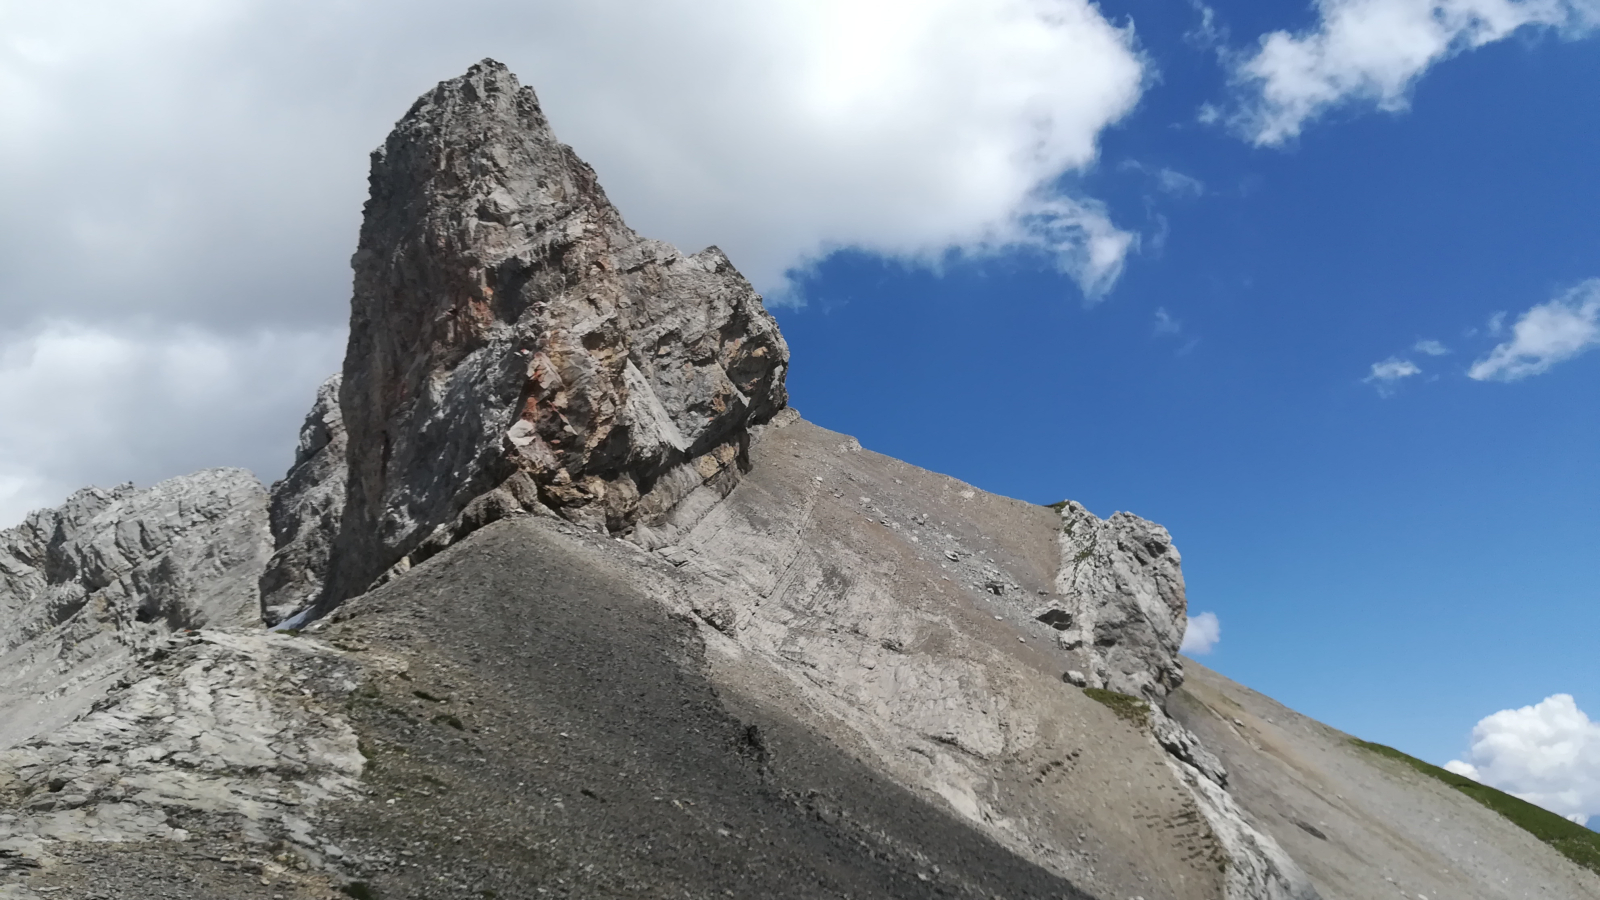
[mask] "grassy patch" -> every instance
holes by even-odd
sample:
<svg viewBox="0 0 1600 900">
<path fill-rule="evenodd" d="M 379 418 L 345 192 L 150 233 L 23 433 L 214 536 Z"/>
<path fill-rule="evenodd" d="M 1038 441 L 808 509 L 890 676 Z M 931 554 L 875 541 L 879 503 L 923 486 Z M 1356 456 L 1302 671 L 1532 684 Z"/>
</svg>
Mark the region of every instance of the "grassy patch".
<svg viewBox="0 0 1600 900">
<path fill-rule="evenodd" d="M 1059 513 L 1064 510 L 1070 501 L 1065 499 L 1048 505 L 1049 508 Z"/>
<path fill-rule="evenodd" d="M 1139 727 L 1147 727 L 1149 720 L 1149 708 L 1145 701 L 1139 698 L 1113 691 L 1096 688 L 1086 688 L 1083 693 L 1090 698 L 1106 706 L 1118 716 Z"/>
<path fill-rule="evenodd" d="M 1580 866 L 1600 874 L 1600 835 L 1554 813 L 1493 788 L 1415 758 L 1388 746 L 1352 739 L 1355 745 L 1371 752 L 1408 765 L 1420 772 L 1437 779 L 1471 797 L 1554 848 Z"/>
</svg>

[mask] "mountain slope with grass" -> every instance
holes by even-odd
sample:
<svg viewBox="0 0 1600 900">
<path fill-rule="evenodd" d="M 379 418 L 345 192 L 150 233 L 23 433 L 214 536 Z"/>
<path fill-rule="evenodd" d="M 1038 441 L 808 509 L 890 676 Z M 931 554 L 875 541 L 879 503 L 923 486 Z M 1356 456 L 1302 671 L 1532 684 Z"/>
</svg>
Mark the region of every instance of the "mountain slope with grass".
<svg viewBox="0 0 1600 900">
<path fill-rule="evenodd" d="M 1229 770 L 1232 790 L 1245 810 L 1309 872 L 1325 898 L 1361 898 L 1384 896 L 1518 898 L 1545 896 L 1600 897 L 1594 852 L 1600 836 L 1545 810 L 1383 746 L 1362 741 L 1305 717 L 1192 661 L 1186 664 L 1186 685 L 1172 697 L 1171 712 L 1217 753 Z"/>
</svg>

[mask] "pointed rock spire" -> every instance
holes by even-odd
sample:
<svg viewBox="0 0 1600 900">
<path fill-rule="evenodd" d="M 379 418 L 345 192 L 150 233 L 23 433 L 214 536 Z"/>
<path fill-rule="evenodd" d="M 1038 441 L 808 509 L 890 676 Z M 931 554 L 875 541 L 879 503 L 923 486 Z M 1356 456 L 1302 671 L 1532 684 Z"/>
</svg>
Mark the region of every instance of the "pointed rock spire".
<svg viewBox="0 0 1600 900">
<path fill-rule="evenodd" d="M 651 532 L 690 494 L 727 494 L 746 465 L 749 431 L 785 408 L 788 348 L 755 291 L 716 247 L 691 255 L 633 233 L 605 196 L 592 169 L 555 138 L 534 94 L 498 62 L 487 60 L 420 97 L 372 159 L 370 195 L 356 255 L 350 338 L 339 399 L 348 435 L 348 495 L 323 607 L 355 593 L 431 539 L 433 545 L 511 508 L 547 508 L 580 525 L 631 534 L 648 545 Z"/>
</svg>

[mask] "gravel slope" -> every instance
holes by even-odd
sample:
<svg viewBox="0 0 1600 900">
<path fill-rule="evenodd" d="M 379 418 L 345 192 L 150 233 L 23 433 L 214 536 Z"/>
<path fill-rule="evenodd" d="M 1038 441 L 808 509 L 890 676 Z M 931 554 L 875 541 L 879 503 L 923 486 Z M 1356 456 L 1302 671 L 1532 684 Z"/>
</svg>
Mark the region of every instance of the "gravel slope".
<svg viewBox="0 0 1600 900">
<path fill-rule="evenodd" d="M 877 897 L 1086 897 L 1069 884 L 1008 852 L 948 813 L 887 782 L 808 729 L 778 718 L 732 715 L 707 679 L 696 628 L 594 563 L 594 550 L 541 522 L 509 521 L 491 526 L 411 576 L 358 601 L 326 633 L 329 640 L 407 659 L 407 672 L 374 679 L 353 704 L 352 718 L 368 756 L 372 800 L 336 810 L 327 829 L 380 897 Z"/>
</svg>

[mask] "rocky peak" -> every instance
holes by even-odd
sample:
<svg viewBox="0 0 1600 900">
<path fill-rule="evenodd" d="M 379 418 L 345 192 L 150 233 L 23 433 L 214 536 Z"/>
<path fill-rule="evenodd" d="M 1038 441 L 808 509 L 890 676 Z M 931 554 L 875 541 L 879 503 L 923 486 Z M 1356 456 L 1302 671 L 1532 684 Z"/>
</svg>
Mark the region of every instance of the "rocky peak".
<svg viewBox="0 0 1600 900">
<path fill-rule="evenodd" d="M 632 232 L 609 202 L 589 167 L 555 138 L 534 94 L 500 63 L 486 60 L 420 98 L 372 158 L 370 195 L 356 255 L 350 338 L 339 399 L 348 435 L 349 491 L 324 606 L 353 595 L 427 541 L 494 510 L 547 508 L 575 523 L 651 542 L 651 530 L 695 492 L 726 495 L 746 465 L 749 431 L 784 408 L 788 348 L 754 290 L 716 247 L 689 256 Z"/>
</svg>

